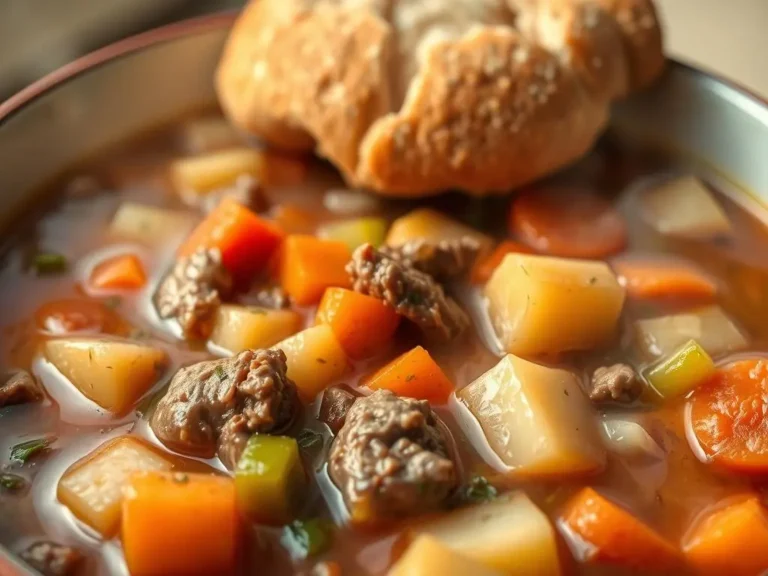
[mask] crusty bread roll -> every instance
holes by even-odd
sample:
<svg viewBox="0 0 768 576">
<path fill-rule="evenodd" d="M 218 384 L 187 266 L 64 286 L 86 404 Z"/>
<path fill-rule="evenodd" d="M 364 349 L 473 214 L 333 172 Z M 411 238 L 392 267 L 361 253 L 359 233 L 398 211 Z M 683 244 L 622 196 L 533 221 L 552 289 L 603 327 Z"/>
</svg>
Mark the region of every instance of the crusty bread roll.
<svg viewBox="0 0 768 576">
<path fill-rule="evenodd" d="M 222 106 L 235 124 L 278 147 L 300 151 L 313 149 L 334 163 L 351 185 L 366 187 L 387 195 L 420 196 L 452 188 L 480 195 L 505 192 L 567 165 L 587 152 L 606 125 L 611 101 L 652 82 L 664 68 L 661 33 L 651 0 L 252 0 L 234 26 L 217 71 L 216 86 Z"/>
</svg>

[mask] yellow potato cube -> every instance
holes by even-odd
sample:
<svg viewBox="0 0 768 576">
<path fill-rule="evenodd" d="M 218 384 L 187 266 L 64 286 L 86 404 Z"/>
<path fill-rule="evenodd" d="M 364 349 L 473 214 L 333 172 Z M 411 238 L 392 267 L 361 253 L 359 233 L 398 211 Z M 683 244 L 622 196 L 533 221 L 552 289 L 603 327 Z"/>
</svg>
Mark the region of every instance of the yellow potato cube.
<svg viewBox="0 0 768 576">
<path fill-rule="evenodd" d="M 561 476 L 594 472 L 603 468 L 606 456 L 597 426 L 593 408 L 581 389 L 577 376 L 569 371 L 543 366 L 512 355 L 507 355 L 493 368 L 456 394 L 458 398 L 467 406 L 480 425 L 490 446 L 513 474 L 529 477 Z"/>
<path fill-rule="evenodd" d="M 110 234 L 118 238 L 130 240 L 150 245 L 158 245 L 167 243 L 171 239 L 176 238 L 181 239 L 190 231 L 194 223 L 194 219 L 190 215 L 174 210 L 168 210 L 152 206 L 127 202 L 120 205 L 111 222 L 109 230 Z"/>
<path fill-rule="evenodd" d="M 395 220 L 390 227 L 386 240 L 386 245 L 397 246 L 412 240 L 424 240 L 434 242 L 445 240 L 457 239 L 465 236 L 469 236 L 477 240 L 481 246 L 481 252 L 490 249 L 493 243 L 490 237 L 462 223 L 458 222 L 439 212 L 428 208 L 421 208 L 413 211 Z"/>
<path fill-rule="evenodd" d="M 234 354 L 247 349 L 267 348 L 299 331 L 302 325 L 302 316 L 293 310 L 277 310 L 255 307 L 248 307 L 232 305 L 221 305 L 217 313 L 214 328 L 210 340 L 216 345 Z"/>
<path fill-rule="evenodd" d="M 226 119 L 216 116 L 191 119 L 182 126 L 183 146 L 192 153 L 198 154 L 220 150 L 241 145 L 243 139 L 234 127 Z"/>
<path fill-rule="evenodd" d="M 170 173 L 172 182 L 177 191 L 184 193 L 190 193 L 203 194 L 232 185 L 241 175 L 247 175 L 260 179 L 265 171 L 265 158 L 262 151 L 249 148 L 232 148 L 225 150 L 208 153 L 204 155 L 178 159 L 171 164 Z"/>
<path fill-rule="evenodd" d="M 606 344 L 614 336 L 626 294 L 605 262 L 576 260 L 520 254 L 508 254 L 496 269 L 485 287 L 491 321 L 504 350 L 517 355 L 555 355 L 562 352 L 576 350 L 587 350 Z"/>
<path fill-rule="evenodd" d="M 405 553 L 389 571 L 386 576 L 502 576 L 503 572 L 498 572 L 458 553 L 443 545 L 436 539 L 427 535 L 422 535 L 411 544 Z"/>
</svg>

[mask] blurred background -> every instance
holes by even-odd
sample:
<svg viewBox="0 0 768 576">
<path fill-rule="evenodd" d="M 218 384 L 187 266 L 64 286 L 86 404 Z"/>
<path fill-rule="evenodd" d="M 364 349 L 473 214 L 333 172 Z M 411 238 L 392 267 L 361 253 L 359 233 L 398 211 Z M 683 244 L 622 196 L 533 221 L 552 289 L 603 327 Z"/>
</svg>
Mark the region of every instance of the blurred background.
<svg viewBox="0 0 768 576">
<path fill-rule="evenodd" d="M 239 8 L 246 0 L 0 0 L 0 101 L 52 70 L 94 49 L 134 33 L 173 21 L 214 11 Z M 666 26 L 668 51 L 671 55 L 726 75 L 768 96 L 768 71 L 763 54 L 768 50 L 768 0 L 656 0 Z"/>
</svg>

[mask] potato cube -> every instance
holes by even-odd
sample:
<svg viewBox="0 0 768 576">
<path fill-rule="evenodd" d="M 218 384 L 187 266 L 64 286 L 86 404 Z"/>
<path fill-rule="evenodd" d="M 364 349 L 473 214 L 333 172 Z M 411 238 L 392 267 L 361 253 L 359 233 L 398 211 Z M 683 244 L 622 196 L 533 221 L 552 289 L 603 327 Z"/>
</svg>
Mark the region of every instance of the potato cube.
<svg viewBox="0 0 768 576">
<path fill-rule="evenodd" d="M 77 517 L 105 537 L 110 537 L 116 533 L 119 526 L 123 486 L 127 485 L 130 476 L 135 472 L 172 469 L 172 463 L 138 439 L 130 436 L 123 436 L 101 445 L 98 449 L 72 465 L 65 471 L 58 484 L 57 497 Z"/>
<path fill-rule="evenodd" d="M 211 341 L 216 345 L 234 354 L 247 349 L 267 348 L 299 331 L 302 325 L 302 316 L 293 310 L 275 310 L 257 307 L 248 307 L 232 305 L 223 305 L 218 308 Z"/>
<path fill-rule="evenodd" d="M 592 407 L 582 390 L 576 375 L 568 371 L 543 366 L 508 354 L 493 368 L 456 394 L 458 398 L 467 406 L 482 427 L 489 445 L 513 474 L 524 476 L 561 476 L 599 471 L 605 464 L 606 454 L 600 437 Z"/>
<path fill-rule="evenodd" d="M 109 230 L 110 234 L 121 239 L 126 239 L 150 245 L 161 245 L 167 243 L 169 239 L 176 238 L 180 239 L 190 231 L 194 223 L 194 219 L 187 213 L 134 203 L 128 202 L 120 205 L 112 220 Z"/>
<path fill-rule="evenodd" d="M 437 211 L 427 208 L 419 208 L 395 220 L 390 227 L 386 240 L 386 245 L 397 246 L 412 240 L 424 240 L 434 242 L 438 242 L 442 240 L 454 240 L 466 236 L 471 237 L 479 242 L 481 247 L 481 253 L 490 249 L 493 243 L 490 237 Z"/>
<path fill-rule="evenodd" d="M 625 292 L 606 263 L 594 261 L 574 260 L 523 254 L 509 254 L 495 270 L 485 288 L 491 321 L 505 351 L 519 355 L 554 355 L 566 351 L 591 349 L 607 343 L 614 336 L 624 300 Z"/>
<path fill-rule="evenodd" d="M 653 367 L 647 372 L 646 377 L 653 388 L 662 398 L 667 399 L 683 396 L 710 378 L 715 373 L 716 368 L 710 357 L 695 340 L 690 340 L 670 356 Z"/>
<path fill-rule="evenodd" d="M 386 576 L 502 576 L 502 574 L 448 548 L 436 539 L 427 535 L 422 535 L 411 544 L 405 553 L 389 571 Z"/>
<path fill-rule="evenodd" d="M 247 175 L 259 179 L 265 170 L 265 158 L 263 153 L 259 150 L 248 148 L 232 148 L 198 156 L 177 159 L 171 164 L 170 171 L 172 183 L 179 193 L 188 193 L 203 194 L 232 185 L 241 175 Z"/>
<path fill-rule="evenodd" d="M 191 119 L 182 126 L 182 138 L 185 149 L 194 154 L 199 154 L 234 147 L 242 144 L 242 138 L 236 130 L 226 119 L 216 116 Z"/>
</svg>

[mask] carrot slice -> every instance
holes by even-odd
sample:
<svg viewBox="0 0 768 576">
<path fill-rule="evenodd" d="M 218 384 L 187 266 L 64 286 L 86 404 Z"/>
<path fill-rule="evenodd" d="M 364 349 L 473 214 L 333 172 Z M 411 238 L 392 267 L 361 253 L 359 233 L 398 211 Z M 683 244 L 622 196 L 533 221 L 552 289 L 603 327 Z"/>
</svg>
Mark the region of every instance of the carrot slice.
<svg viewBox="0 0 768 576">
<path fill-rule="evenodd" d="M 537 251 L 558 256 L 585 258 L 601 258 L 623 251 L 627 242 L 626 225 L 623 218 L 612 206 L 610 202 L 595 193 L 579 188 L 551 187 L 524 192 L 512 202 L 509 218 L 509 224 L 511 232 Z"/>
<path fill-rule="evenodd" d="M 455 387 L 437 364 L 423 347 L 417 346 L 394 360 L 382 368 L 366 381 L 366 385 L 373 389 L 387 389 L 400 396 L 422 399 L 437 403 L 445 403 Z"/>
<path fill-rule="evenodd" d="M 159 576 L 169 574 L 226 574 L 231 572 L 235 565 L 238 534 L 238 517 L 234 482 L 230 477 L 172 472 L 151 472 L 134 475 L 125 490 L 122 511 L 122 540 L 127 565 L 131 576 Z"/>
<path fill-rule="evenodd" d="M 704 300 L 713 300 L 717 293 L 717 286 L 715 282 L 702 272 L 692 266 L 670 262 L 633 259 L 626 259 L 612 263 L 620 283 L 625 286 L 630 297 L 641 299 L 672 298 L 692 298 Z"/>
<path fill-rule="evenodd" d="M 768 428 L 766 424 L 765 415 L 768 410 L 768 360 L 760 358 L 736 361 L 720 369 L 710 381 L 703 384 L 694 391 L 690 401 L 690 423 L 700 448 L 715 463 L 734 471 L 748 473 L 768 473 Z"/>
<path fill-rule="evenodd" d="M 179 256 L 188 256 L 200 248 L 218 248 L 221 252 L 223 264 L 239 282 L 246 282 L 252 279 L 255 274 L 265 269 L 272 255 L 281 243 L 284 235 L 280 228 L 273 223 L 258 216 L 232 198 L 225 198 L 196 228 L 179 250 Z"/>
<path fill-rule="evenodd" d="M 689 562 L 703 575 L 754 576 L 763 572 L 768 566 L 768 512 L 755 496 L 744 501 L 730 504 L 711 513 L 693 527 L 686 536 L 683 543 L 683 550 Z"/>
<path fill-rule="evenodd" d="M 292 235 L 287 237 L 281 251 L 280 275 L 282 287 L 289 296 L 299 305 L 308 305 L 318 303 L 327 287 L 349 287 L 351 283 L 345 268 L 351 256 L 349 249 L 345 243 L 338 241 L 324 240 L 304 235 Z"/>
<path fill-rule="evenodd" d="M 91 274 L 90 283 L 95 287 L 101 289 L 137 289 L 142 287 L 146 282 L 146 275 L 141 262 L 138 257 L 132 254 L 123 254 L 106 260 L 98 264 L 93 270 Z"/>
<path fill-rule="evenodd" d="M 378 299 L 343 288 L 327 288 L 317 311 L 317 323 L 329 324 L 347 354 L 354 359 L 362 359 L 372 356 L 391 339 L 400 321 L 400 317 L 391 306 Z"/>
<path fill-rule="evenodd" d="M 471 274 L 471 281 L 475 284 L 485 284 L 507 254 L 514 253 L 534 253 L 530 248 L 520 243 L 512 241 L 502 241 L 494 250 L 491 254 L 484 258 L 480 258 L 474 267 Z"/>
<path fill-rule="evenodd" d="M 645 524 L 623 509 L 602 496 L 590 487 L 581 490 L 567 503 L 560 520 L 568 532 L 576 536 L 587 545 L 584 549 L 582 560 L 592 563 L 604 564 L 642 570 L 670 571 L 680 567 L 682 556 L 674 546 Z"/>
</svg>

